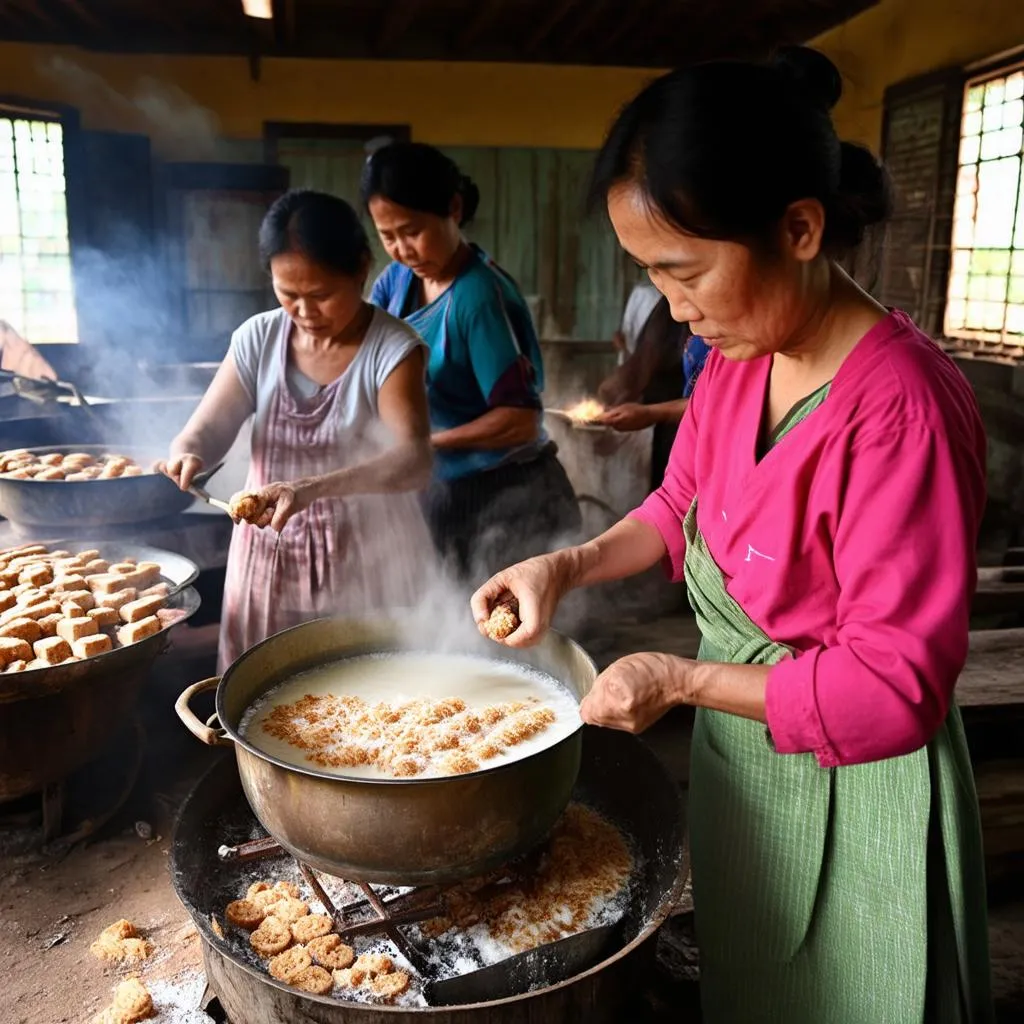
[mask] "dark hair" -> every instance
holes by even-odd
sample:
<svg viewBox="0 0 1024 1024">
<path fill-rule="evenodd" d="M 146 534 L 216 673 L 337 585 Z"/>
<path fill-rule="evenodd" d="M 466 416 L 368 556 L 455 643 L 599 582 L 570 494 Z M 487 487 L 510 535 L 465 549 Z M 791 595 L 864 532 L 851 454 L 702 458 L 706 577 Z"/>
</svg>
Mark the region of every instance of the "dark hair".
<svg viewBox="0 0 1024 1024">
<path fill-rule="evenodd" d="M 781 217 L 792 201 L 817 198 L 826 210 L 823 247 L 831 256 L 858 246 L 868 226 L 885 221 L 891 209 L 888 176 L 868 149 L 838 139 L 829 113 L 841 96 L 843 82 L 834 64 L 820 52 L 801 47 L 782 49 L 768 62 L 713 61 L 677 70 L 654 81 L 620 111 L 596 159 L 590 190 L 591 205 L 603 205 L 612 187 L 629 181 L 638 185 L 651 208 L 677 227 L 700 237 L 768 244 Z"/>
<path fill-rule="evenodd" d="M 353 207 L 336 196 L 308 189 L 292 189 L 281 196 L 271 205 L 262 222 L 259 233 L 259 250 L 262 263 L 267 270 L 273 257 L 290 252 L 301 253 L 317 264 L 342 274 L 355 275 L 367 268 L 371 255 L 367 233 Z"/>
<path fill-rule="evenodd" d="M 399 142 L 387 145 L 375 151 L 367 160 L 361 177 L 361 195 L 363 203 L 368 205 L 372 198 L 379 196 L 406 208 L 443 217 L 451 216 L 451 203 L 457 194 L 462 200 L 462 215 L 460 223 L 463 227 L 472 221 L 479 205 L 480 191 L 470 178 L 462 173 L 456 163 L 436 148 L 425 143 Z"/>
</svg>

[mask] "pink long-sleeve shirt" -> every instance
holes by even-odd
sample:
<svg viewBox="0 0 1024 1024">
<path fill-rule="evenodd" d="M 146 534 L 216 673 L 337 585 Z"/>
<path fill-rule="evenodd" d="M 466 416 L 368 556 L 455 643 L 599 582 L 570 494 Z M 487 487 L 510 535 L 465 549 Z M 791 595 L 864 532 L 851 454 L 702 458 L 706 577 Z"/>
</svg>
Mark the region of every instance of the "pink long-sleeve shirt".
<svg viewBox="0 0 1024 1024">
<path fill-rule="evenodd" d="M 928 742 L 944 720 L 967 653 L 970 603 L 976 583 L 976 540 L 985 499 L 985 436 L 972 390 L 954 363 L 901 312 L 893 312 L 865 335 L 837 372 L 826 400 L 757 462 L 756 447 L 771 364 L 770 357 L 735 363 L 713 351 L 683 419 L 663 483 L 632 516 L 657 528 L 665 542 L 669 575 L 682 580 L 685 545 L 681 523 L 695 495 L 699 497 L 697 520 L 710 552 L 725 576 L 728 592 L 769 637 L 796 652 L 769 670 L 765 715 L 777 752 L 814 753 L 823 767 L 865 762 L 909 753 Z"/>
</svg>

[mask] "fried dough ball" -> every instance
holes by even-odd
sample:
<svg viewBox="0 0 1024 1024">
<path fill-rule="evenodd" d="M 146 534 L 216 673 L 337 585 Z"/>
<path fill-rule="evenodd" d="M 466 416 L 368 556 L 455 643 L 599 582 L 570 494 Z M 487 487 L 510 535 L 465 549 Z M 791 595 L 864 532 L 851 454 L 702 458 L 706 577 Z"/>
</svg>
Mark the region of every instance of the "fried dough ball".
<svg viewBox="0 0 1024 1024">
<path fill-rule="evenodd" d="M 330 972 L 319 966 L 310 966 L 289 981 L 292 986 L 315 995 L 327 995 L 333 987 L 334 980 Z"/>
<path fill-rule="evenodd" d="M 520 625 L 518 601 L 514 597 L 508 596 L 495 605 L 485 625 L 485 634 L 494 641 L 502 641 L 513 633 Z"/>
<path fill-rule="evenodd" d="M 263 921 L 250 935 L 250 944 L 255 951 L 262 956 L 267 957 L 280 953 L 287 949 L 292 943 L 292 937 L 289 925 L 273 916 L 268 916 Z"/>
<path fill-rule="evenodd" d="M 308 943 L 307 948 L 315 962 L 330 970 L 343 970 L 352 966 L 355 959 L 354 950 L 349 946 L 343 943 L 338 935 L 332 933 L 313 939 Z"/>
<path fill-rule="evenodd" d="M 294 978 L 312 965 L 312 959 L 304 946 L 296 945 L 271 958 L 268 965 L 268 969 L 271 976 L 279 980 L 290 983 Z"/>
<path fill-rule="evenodd" d="M 225 916 L 232 925 L 251 931 L 257 928 L 267 915 L 266 909 L 258 904 L 254 899 L 241 899 L 229 903 L 225 909 Z"/>
<path fill-rule="evenodd" d="M 156 1010 L 149 992 L 138 978 L 129 978 L 119 984 L 115 991 L 113 1004 L 95 1018 L 96 1024 L 137 1024 L 156 1015 Z"/>
<path fill-rule="evenodd" d="M 408 989 L 410 981 L 409 977 L 406 973 L 398 971 L 381 974 L 372 978 L 369 983 L 369 988 L 375 996 L 386 1001 L 392 1000 L 403 993 Z"/>
<path fill-rule="evenodd" d="M 296 942 L 303 943 L 326 936 L 330 933 L 333 927 L 333 922 L 330 916 L 323 914 L 307 914 L 291 924 L 292 935 Z"/>
<path fill-rule="evenodd" d="M 231 498 L 229 503 L 230 513 L 233 518 L 252 524 L 256 523 L 266 510 L 267 505 L 265 500 L 260 495 L 250 492 L 238 492 Z"/>
</svg>

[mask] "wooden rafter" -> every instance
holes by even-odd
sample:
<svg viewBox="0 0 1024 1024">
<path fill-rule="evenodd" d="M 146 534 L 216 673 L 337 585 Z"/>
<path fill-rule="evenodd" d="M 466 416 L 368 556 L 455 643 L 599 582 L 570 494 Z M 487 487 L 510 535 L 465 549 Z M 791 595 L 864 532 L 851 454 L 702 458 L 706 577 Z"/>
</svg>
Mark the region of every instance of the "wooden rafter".
<svg viewBox="0 0 1024 1024">
<path fill-rule="evenodd" d="M 59 0 L 62 6 L 74 15 L 77 19 L 96 31 L 103 31 L 103 26 L 101 22 L 86 6 L 81 0 Z"/>
<path fill-rule="evenodd" d="M 478 0 L 475 13 L 455 37 L 455 49 L 457 53 L 462 54 L 466 53 L 483 32 L 491 25 L 501 11 L 503 5 L 502 0 Z"/>
<path fill-rule="evenodd" d="M 587 7 L 587 17 L 578 14 L 567 26 L 560 39 L 560 48 L 563 53 L 568 52 L 588 31 L 592 31 L 595 24 L 599 23 L 605 9 L 608 5 L 608 0 L 591 0 Z"/>
<path fill-rule="evenodd" d="M 595 49 L 595 53 L 603 58 L 610 58 L 614 64 L 614 54 L 621 49 L 624 43 L 643 23 L 650 13 L 650 6 L 648 0 L 633 0 L 632 6 L 621 14 L 604 39 L 603 43 L 599 43 Z M 616 5 L 616 11 L 623 10 Z"/>
<path fill-rule="evenodd" d="M 5 0 L 5 6 L 18 11 L 34 19 L 48 28 L 62 34 L 62 26 L 44 9 L 38 3 L 31 0 Z"/>
<path fill-rule="evenodd" d="M 548 13 L 540 22 L 524 43 L 527 53 L 535 53 L 549 36 L 554 28 L 558 26 L 578 4 L 580 0 L 559 0 L 561 1 L 552 5 Z"/>
<path fill-rule="evenodd" d="M 378 53 L 383 54 L 410 28 L 420 6 L 421 0 L 391 0 L 389 10 L 383 19 L 373 43 L 374 50 Z"/>
</svg>

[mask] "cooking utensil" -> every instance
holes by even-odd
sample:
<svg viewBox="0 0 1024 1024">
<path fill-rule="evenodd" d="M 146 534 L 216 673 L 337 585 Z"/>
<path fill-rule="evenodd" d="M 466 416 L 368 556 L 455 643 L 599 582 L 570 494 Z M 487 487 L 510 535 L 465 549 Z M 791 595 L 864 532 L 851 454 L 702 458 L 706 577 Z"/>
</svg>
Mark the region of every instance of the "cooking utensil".
<svg viewBox="0 0 1024 1024">
<path fill-rule="evenodd" d="M 575 430 L 602 432 L 612 429 L 605 425 L 590 421 L 583 421 L 573 417 L 563 410 L 551 409 L 543 409 L 545 414 L 550 415 L 567 423 Z"/>
<path fill-rule="evenodd" d="M 199 595 L 186 585 L 166 601 L 166 607 L 181 612 L 180 619 L 137 643 L 80 661 L 0 676 L 0 803 L 38 791 L 63 779 L 95 757 L 131 720 L 150 666 L 168 646 L 170 630 L 192 616 L 200 605 Z M 127 554 L 130 546 L 119 549 Z"/>
<path fill-rule="evenodd" d="M 191 685 L 179 696 L 175 711 L 194 735 L 211 746 L 233 746 L 246 794 L 260 822 L 289 852 L 312 867 L 351 880 L 411 885 L 453 881 L 490 870 L 531 849 L 545 836 L 565 808 L 579 769 L 581 730 L 534 754 L 496 767 L 454 777 L 417 779 L 379 779 L 346 777 L 284 762 L 258 749 L 241 736 L 238 726 L 246 710 L 276 684 L 302 671 L 353 655 L 400 650 L 400 630 L 388 621 L 321 619 L 280 632 L 245 652 L 222 676 Z M 502 650 L 505 659 L 537 667 L 560 681 L 582 700 L 598 674 L 592 661 L 577 644 L 552 631 L 537 647 L 524 651 Z M 201 722 L 188 707 L 195 694 L 215 689 L 217 727 Z"/>
<path fill-rule="evenodd" d="M 617 923 L 593 928 L 515 955 L 492 965 L 451 978 L 430 983 L 425 994 L 431 1006 L 450 1006 L 509 998 L 535 987 L 548 987 L 577 975 L 602 959 L 608 952 L 617 929 Z"/>
<path fill-rule="evenodd" d="M 169 478 L 159 473 L 147 473 L 141 476 L 82 481 L 18 479 L 0 478 L 0 513 L 23 532 L 30 529 L 34 534 L 55 536 L 72 531 L 79 533 L 87 527 L 148 522 L 166 518 L 185 510 L 195 500 L 193 495 L 180 490 Z M 32 454 L 81 452 L 97 456 L 113 451 L 131 458 L 141 466 L 148 467 L 164 454 L 138 448 L 107 445 L 59 445 L 27 449 Z M 218 466 L 199 477 L 200 484 L 205 483 Z"/>
<path fill-rule="evenodd" d="M 568 1021 L 608 1024 L 632 1019 L 622 1004 L 642 986 L 654 963 L 656 932 L 680 898 L 689 870 L 684 848 L 685 815 L 678 787 L 656 756 L 641 739 L 617 730 L 584 728 L 581 768 L 573 795 L 614 823 L 630 839 L 637 865 L 624 916 L 602 960 L 558 985 L 530 987 L 505 1000 L 488 997 L 481 1003 L 452 1008 L 374 1006 L 339 1000 L 336 995 L 312 996 L 270 976 L 263 967 L 254 964 L 245 934 L 219 929 L 226 902 L 243 895 L 250 878 L 238 864 L 221 862 L 216 853 L 222 843 L 239 843 L 251 836 L 256 825 L 245 799 L 234 760 L 225 757 L 213 765 L 182 804 L 174 829 L 170 852 L 171 882 L 201 937 L 205 964 L 211 985 L 232 1020 L 257 1020 L 271 1024 L 462 1024 L 481 1020 L 491 1024 L 561 1024 Z"/>
<path fill-rule="evenodd" d="M 229 503 L 213 497 L 200 485 L 194 483 L 189 488 L 190 492 L 208 504 L 225 512 L 231 515 L 231 508 Z"/>
</svg>

